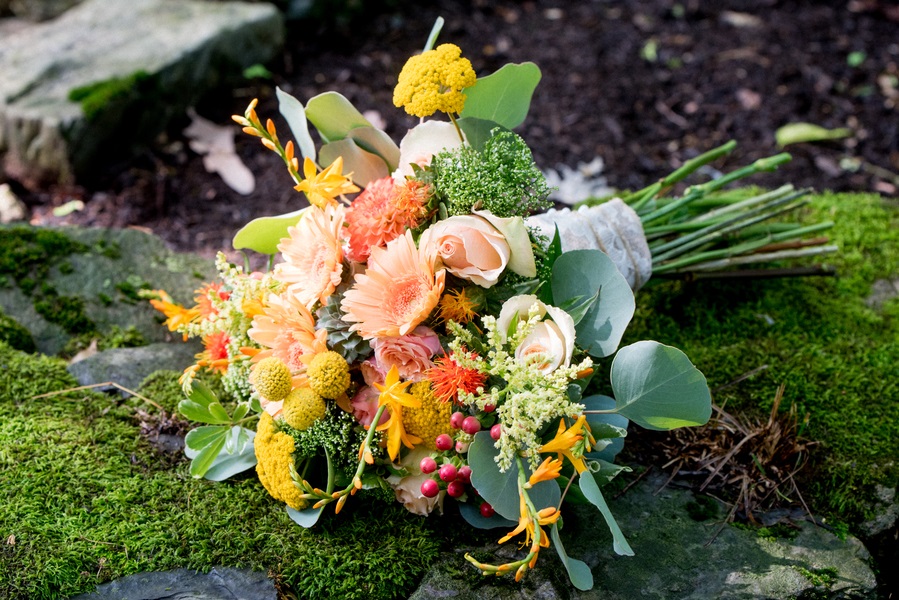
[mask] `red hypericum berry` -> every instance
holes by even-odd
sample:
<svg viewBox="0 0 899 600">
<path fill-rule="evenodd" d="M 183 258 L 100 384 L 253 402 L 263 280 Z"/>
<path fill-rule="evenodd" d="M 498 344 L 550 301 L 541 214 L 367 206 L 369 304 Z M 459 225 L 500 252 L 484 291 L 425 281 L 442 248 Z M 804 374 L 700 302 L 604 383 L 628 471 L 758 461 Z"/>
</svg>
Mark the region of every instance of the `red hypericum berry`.
<svg viewBox="0 0 899 600">
<path fill-rule="evenodd" d="M 494 404 L 489 403 L 484 406 L 483 410 L 487 413 L 491 413 L 495 411 L 496 407 Z"/>
<path fill-rule="evenodd" d="M 422 484 L 420 489 L 423 496 L 428 498 L 432 498 L 438 495 L 439 491 L 439 485 L 435 480 L 431 479 L 426 479 Z"/>
<path fill-rule="evenodd" d="M 460 441 L 457 441 L 455 445 L 455 449 L 457 453 L 462 454 L 467 453 L 469 449 L 469 443 Z"/>
<path fill-rule="evenodd" d="M 480 506 L 480 512 L 483 517 L 488 518 L 492 517 L 495 513 L 494 509 L 490 504 L 486 502 L 482 502 Z"/>
<path fill-rule="evenodd" d="M 457 478 L 460 481 L 464 483 L 470 483 L 470 478 L 472 470 L 469 465 L 464 465 L 458 469 Z"/>
<path fill-rule="evenodd" d="M 436 437 L 435 442 L 436 449 L 440 451 L 445 451 L 450 450 L 453 446 L 453 441 L 451 437 L 447 434 L 441 434 Z"/>
<path fill-rule="evenodd" d="M 437 468 L 437 464 L 434 458 L 429 456 L 421 459 L 420 464 L 420 469 L 422 473 L 427 474 L 433 473 Z"/>
<path fill-rule="evenodd" d="M 438 474 L 441 479 L 446 482 L 450 482 L 454 481 L 457 477 L 457 468 L 452 463 L 447 463 L 440 467 Z"/>
<path fill-rule="evenodd" d="M 450 482 L 447 488 L 447 494 L 454 498 L 457 498 L 461 496 L 465 493 L 465 484 L 458 480 Z"/>
<path fill-rule="evenodd" d="M 460 429 L 465 418 L 464 413 L 456 411 L 456 412 L 452 413 L 450 420 L 450 424 L 452 428 L 456 429 Z"/>
<path fill-rule="evenodd" d="M 499 440 L 502 434 L 502 427 L 500 424 L 496 424 L 491 427 L 490 431 L 490 435 L 493 440 Z"/>
<path fill-rule="evenodd" d="M 481 425 L 477 418 L 473 416 L 469 416 L 464 419 L 462 423 L 462 429 L 466 434 L 473 435 L 481 430 Z"/>
</svg>

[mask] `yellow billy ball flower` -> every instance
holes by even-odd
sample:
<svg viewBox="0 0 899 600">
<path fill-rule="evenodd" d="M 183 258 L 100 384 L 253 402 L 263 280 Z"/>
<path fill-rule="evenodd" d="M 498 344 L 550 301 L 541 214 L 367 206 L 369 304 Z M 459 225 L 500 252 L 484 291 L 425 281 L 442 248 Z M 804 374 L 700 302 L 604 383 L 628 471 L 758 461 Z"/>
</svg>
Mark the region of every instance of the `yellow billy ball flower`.
<svg viewBox="0 0 899 600">
<path fill-rule="evenodd" d="M 293 454 L 295 447 L 295 443 L 292 437 L 278 430 L 272 417 L 263 411 L 260 417 L 254 442 L 254 446 L 257 462 L 256 471 L 260 481 L 269 494 L 277 500 L 282 501 L 296 510 L 302 510 L 307 507 L 308 501 L 300 497 L 302 493 L 295 485 L 290 475 L 290 466 L 293 462 Z"/>
<path fill-rule="evenodd" d="M 429 381 L 423 381 L 412 384 L 409 390 L 410 394 L 422 401 L 419 408 L 402 407 L 402 419 L 407 432 L 422 439 L 422 445 L 432 450 L 436 450 L 435 441 L 437 436 L 444 433 L 452 434 L 450 419 L 453 408 L 453 403 L 440 401 L 434 394 Z"/>
<path fill-rule="evenodd" d="M 291 372 L 287 365 L 281 360 L 275 357 L 269 357 L 260 361 L 254 368 L 251 381 L 260 395 L 267 400 L 275 402 L 282 400 L 290 393 L 292 386 Z"/>
<path fill-rule="evenodd" d="M 326 405 L 322 397 L 307 387 L 295 389 L 285 398 L 281 415 L 282 419 L 293 428 L 299 430 L 304 430 L 308 428 L 316 421 L 324 416 L 326 411 Z"/>
<path fill-rule="evenodd" d="M 452 44 L 442 44 L 436 48 L 410 58 L 404 66 L 399 76 L 393 99 L 395 106 L 404 108 L 407 113 L 415 116 L 426 117 L 437 111 L 448 113 L 461 113 L 465 100 L 462 90 L 475 84 L 476 75 L 469 60 L 462 57 L 460 48 Z"/>
<path fill-rule="evenodd" d="M 310 386 L 314 392 L 327 399 L 336 399 L 346 391 L 350 383 L 349 367 L 345 359 L 338 353 L 334 351 L 328 351 L 317 354 L 307 366 L 307 375 Z"/>
</svg>

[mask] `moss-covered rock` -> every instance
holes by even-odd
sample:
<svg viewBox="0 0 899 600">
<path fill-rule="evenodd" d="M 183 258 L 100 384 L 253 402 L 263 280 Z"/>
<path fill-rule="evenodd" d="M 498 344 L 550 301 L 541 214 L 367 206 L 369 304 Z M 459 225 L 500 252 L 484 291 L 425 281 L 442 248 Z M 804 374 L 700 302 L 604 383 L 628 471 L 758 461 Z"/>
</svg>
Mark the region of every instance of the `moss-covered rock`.
<svg viewBox="0 0 899 600">
<path fill-rule="evenodd" d="M 29 331 L 12 318 L 0 311 L 0 341 L 4 342 L 13 348 L 26 352 L 34 352 L 36 348 L 32 337 Z"/>
</svg>

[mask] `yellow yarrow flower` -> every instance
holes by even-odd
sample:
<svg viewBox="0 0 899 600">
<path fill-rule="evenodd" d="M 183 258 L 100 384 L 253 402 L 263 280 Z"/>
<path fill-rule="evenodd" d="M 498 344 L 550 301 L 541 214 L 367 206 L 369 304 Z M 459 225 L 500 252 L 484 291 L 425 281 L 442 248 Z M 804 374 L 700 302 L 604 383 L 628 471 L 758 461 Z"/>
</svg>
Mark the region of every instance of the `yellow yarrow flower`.
<svg viewBox="0 0 899 600">
<path fill-rule="evenodd" d="M 306 157 L 304 163 L 304 179 L 297 184 L 294 189 L 305 193 L 310 204 L 323 208 L 328 205 L 336 202 L 336 198 L 341 195 L 361 191 L 348 177 L 343 175 L 343 156 L 338 156 L 331 164 L 319 173 L 312 158 Z"/>
<path fill-rule="evenodd" d="M 338 353 L 334 351 L 327 351 L 316 354 L 307 367 L 307 376 L 311 389 L 324 398 L 335 399 L 342 395 L 348 389 L 350 381 L 349 367 L 345 359 Z"/>
<path fill-rule="evenodd" d="M 260 417 L 254 442 L 254 446 L 257 462 L 256 471 L 260 481 L 269 494 L 277 500 L 282 501 L 296 510 L 302 510 L 307 507 L 308 502 L 300 497 L 303 493 L 294 483 L 290 475 L 290 467 L 293 463 L 293 454 L 295 447 L 295 443 L 292 437 L 284 433 L 278 431 L 273 418 L 264 411 Z"/>
<path fill-rule="evenodd" d="M 251 375 L 251 382 L 260 396 L 270 401 L 275 402 L 282 400 L 289 394 L 292 388 L 292 379 L 290 369 L 282 360 L 272 356 L 264 359 L 257 363 Z"/>
<path fill-rule="evenodd" d="M 305 387 L 295 389 L 285 398 L 281 415 L 282 420 L 293 428 L 301 431 L 307 429 L 316 421 L 326 415 L 326 405 L 324 399 L 310 388 Z"/>
<path fill-rule="evenodd" d="M 451 434 L 450 416 L 453 410 L 453 403 L 440 401 L 434 394 L 429 381 L 421 381 L 411 385 L 409 389 L 410 393 L 422 402 L 419 408 L 402 406 L 402 419 L 407 432 L 422 439 L 422 445 L 431 450 L 436 450 L 435 440 L 437 436 L 444 433 Z"/>
<path fill-rule="evenodd" d="M 469 60 L 461 57 L 461 48 L 452 44 L 443 44 L 434 49 L 408 59 L 399 76 L 393 99 L 395 106 L 404 108 L 408 114 L 420 117 L 427 117 L 438 111 L 449 113 L 461 113 L 465 102 L 465 97 L 462 90 L 475 84 L 476 75 Z"/>
</svg>

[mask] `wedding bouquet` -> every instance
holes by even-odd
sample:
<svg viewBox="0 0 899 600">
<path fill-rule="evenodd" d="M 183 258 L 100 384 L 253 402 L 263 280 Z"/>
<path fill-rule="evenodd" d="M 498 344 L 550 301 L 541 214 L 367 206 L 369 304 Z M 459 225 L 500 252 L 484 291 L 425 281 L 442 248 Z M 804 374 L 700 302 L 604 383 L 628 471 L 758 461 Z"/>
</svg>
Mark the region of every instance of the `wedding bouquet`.
<svg viewBox="0 0 899 600">
<path fill-rule="evenodd" d="M 592 588 L 590 567 L 565 553 L 560 534 L 564 500 L 593 504 L 608 524 L 617 554 L 633 554 L 600 489 L 625 468 L 614 463 L 631 422 L 654 431 L 704 424 L 712 411 L 706 379 L 680 350 L 649 340 L 618 348 L 635 308 L 633 293 L 656 267 L 638 214 L 649 210 L 679 217 L 664 222 L 673 230 L 702 231 L 680 247 L 727 227 L 704 228 L 727 221 L 728 210 L 703 218 L 682 213 L 688 203 L 661 196 L 666 186 L 651 187 L 609 204 L 615 216 L 598 225 L 571 212 L 528 217 L 551 209 L 550 190 L 525 141 L 511 130 L 524 120 L 541 72 L 531 63 L 509 65 L 480 79 L 454 44 L 435 45 L 439 22 L 422 53 L 409 59 L 399 76 L 393 103 L 423 120 L 397 145 L 340 95 L 329 91 L 304 104 L 278 89 L 280 110 L 296 140 L 282 144 L 271 119 L 263 126 L 253 104 L 235 121 L 280 157 L 311 206 L 287 215 L 257 219 L 236 234 L 233 246 L 281 257 L 267 273 L 233 265 L 220 253 L 216 264 L 222 280 L 198 289 L 195 307 L 184 308 L 159 289 L 151 301 L 172 331 L 203 339 L 205 349 L 181 377 L 187 397 L 179 406 L 181 413 L 200 424 L 185 437 L 191 475 L 219 481 L 255 466 L 260 482 L 298 524 L 311 528 L 329 506 L 339 511 L 361 490 L 385 491 L 415 514 L 428 515 L 454 501 L 464 519 L 477 528 L 507 528 L 499 543 L 523 535 L 522 556 L 506 564 L 489 564 L 465 557 L 485 574 L 514 573 L 517 580 L 535 564 L 541 549 L 553 545 L 577 589 Z M 196 375 L 203 368 L 220 374 L 224 389 L 237 402 L 225 405 Z M 632 249 L 638 245 L 648 257 L 648 268 Z M 307 125 L 312 123 L 322 144 L 317 148 Z M 625 257 L 617 265 L 602 248 Z M 771 196 L 740 205 L 764 206 Z M 710 240 L 690 247 L 708 251 Z"/>
</svg>

